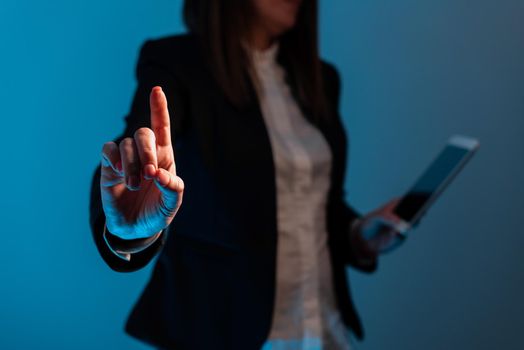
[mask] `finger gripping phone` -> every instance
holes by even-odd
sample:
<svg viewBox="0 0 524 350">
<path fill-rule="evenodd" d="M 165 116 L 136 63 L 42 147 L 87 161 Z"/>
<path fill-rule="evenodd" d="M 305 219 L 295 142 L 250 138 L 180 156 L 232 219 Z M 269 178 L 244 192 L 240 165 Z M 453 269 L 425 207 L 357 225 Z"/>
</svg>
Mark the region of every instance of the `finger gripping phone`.
<svg viewBox="0 0 524 350">
<path fill-rule="evenodd" d="M 444 148 L 406 194 L 402 198 L 394 209 L 394 213 L 400 218 L 400 222 L 396 226 L 397 231 L 404 233 L 416 225 L 429 208 L 463 168 L 479 148 L 479 141 L 475 139 L 463 136 L 454 136 L 449 139 L 447 144 Z"/>
</svg>

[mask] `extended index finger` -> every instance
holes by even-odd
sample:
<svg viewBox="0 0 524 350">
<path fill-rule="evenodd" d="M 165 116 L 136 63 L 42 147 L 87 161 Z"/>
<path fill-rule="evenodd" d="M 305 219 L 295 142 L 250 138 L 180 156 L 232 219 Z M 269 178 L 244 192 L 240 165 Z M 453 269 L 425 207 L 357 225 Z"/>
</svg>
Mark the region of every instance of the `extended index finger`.
<svg viewBox="0 0 524 350">
<path fill-rule="evenodd" d="M 167 101 L 166 97 L 160 86 L 155 86 L 152 90 L 150 96 L 151 122 L 151 126 L 156 138 L 157 145 L 162 146 L 167 146 L 171 145 L 171 139 L 170 118 L 168 110 Z"/>
</svg>

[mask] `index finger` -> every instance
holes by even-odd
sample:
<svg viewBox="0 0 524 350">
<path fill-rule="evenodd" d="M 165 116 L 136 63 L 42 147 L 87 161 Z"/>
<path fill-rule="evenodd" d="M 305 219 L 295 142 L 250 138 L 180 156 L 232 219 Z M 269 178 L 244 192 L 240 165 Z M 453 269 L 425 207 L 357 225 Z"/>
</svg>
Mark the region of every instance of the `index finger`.
<svg viewBox="0 0 524 350">
<path fill-rule="evenodd" d="M 170 118 L 168 110 L 167 101 L 166 97 L 160 86 L 155 86 L 152 90 L 150 96 L 151 122 L 151 127 L 155 135 L 156 139 L 157 145 L 162 146 L 167 146 L 171 145 L 171 139 Z"/>
</svg>

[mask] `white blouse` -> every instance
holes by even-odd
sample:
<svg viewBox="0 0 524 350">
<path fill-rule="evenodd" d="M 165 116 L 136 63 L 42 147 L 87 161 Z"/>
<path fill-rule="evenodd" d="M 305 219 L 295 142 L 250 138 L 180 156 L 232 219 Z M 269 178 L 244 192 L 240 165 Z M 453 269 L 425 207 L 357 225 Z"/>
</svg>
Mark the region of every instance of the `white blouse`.
<svg viewBox="0 0 524 350">
<path fill-rule="evenodd" d="M 326 217 L 327 199 L 330 184 L 331 158 L 330 148 L 320 131 L 305 119 L 292 95 L 289 87 L 285 81 L 285 71 L 276 61 L 279 44 L 275 44 L 264 52 L 253 51 L 252 57 L 257 84 L 257 91 L 262 113 L 269 135 L 275 164 L 277 197 L 277 227 L 278 233 L 276 287 L 274 314 L 269 337 L 262 350 L 285 349 L 319 349 L 340 350 L 351 349 L 349 336 L 349 332 L 343 324 L 337 308 L 333 288 L 332 274 L 327 239 Z"/>
</svg>

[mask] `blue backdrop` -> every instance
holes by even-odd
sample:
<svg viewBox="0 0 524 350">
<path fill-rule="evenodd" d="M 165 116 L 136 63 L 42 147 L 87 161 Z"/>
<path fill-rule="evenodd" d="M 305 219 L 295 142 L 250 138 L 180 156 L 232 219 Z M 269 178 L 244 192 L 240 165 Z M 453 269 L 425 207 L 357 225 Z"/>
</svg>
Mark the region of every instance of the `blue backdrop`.
<svg viewBox="0 0 524 350">
<path fill-rule="evenodd" d="M 371 276 L 350 271 L 355 300 L 367 329 L 367 339 L 357 349 L 519 349 L 523 313 L 524 277 L 522 218 L 524 207 L 524 2 L 520 0 L 357 1 L 332 0 L 321 3 L 321 41 L 323 57 L 336 64 L 344 80 L 342 114 L 351 139 L 350 166 L 347 178 L 348 200 L 363 212 L 371 209 L 388 199 L 402 194 L 452 133 L 463 133 L 479 137 L 483 145 L 479 154 L 444 195 L 402 249 L 381 258 L 379 271 Z M 135 88 L 134 71 L 139 46 L 146 39 L 183 31 L 180 12 L 181 1 L 68 1 L 2 0 L 0 7 L 0 79 L 2 172 L 0 280 L 0 349 L 148 349 L 123 333 L 124 319 L 148 278 L 150 267 L 132 274 L 118 274 L 107 268 L 97 254 L 88 229 L 88 193 L 92 172 L 99 159 L 100 146 L 120 133 Z"/>
</svg>

